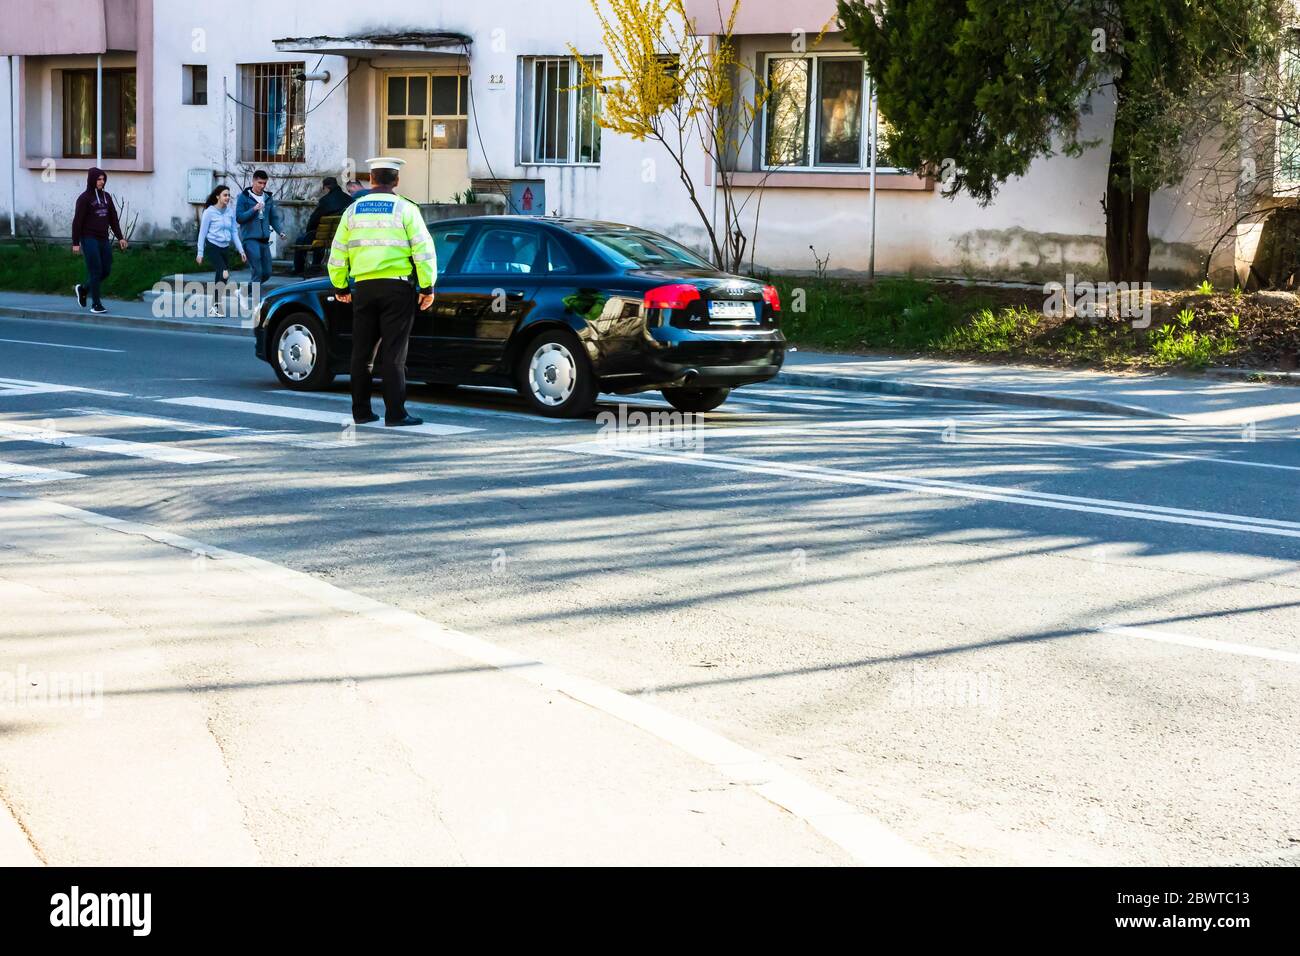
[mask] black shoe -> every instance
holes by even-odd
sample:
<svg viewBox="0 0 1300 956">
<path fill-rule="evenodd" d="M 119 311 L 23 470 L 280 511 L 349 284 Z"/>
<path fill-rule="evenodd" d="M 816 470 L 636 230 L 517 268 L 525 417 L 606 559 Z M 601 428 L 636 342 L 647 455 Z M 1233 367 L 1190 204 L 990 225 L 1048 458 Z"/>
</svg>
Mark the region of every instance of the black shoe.
<svg viewBox="0 0 1300 956">
<path fill-rule="evenodd" d="M 379 420 L 379 416 L 372 413 L 364 416 L 353 416 L 353 420 L 355 424 L 360 425 L 371 423 Z"/>
<path fill-rule="evenodd" d="M 90 311 L 94 314 L 103 314 L 108 312 L 107 308 L 102 304 L 97 303 L 91 307 Z"/>
<path fill-rule="evenodd" d="M 423 420 L 417 417 L 412 416 L 408 414 L 405 418 L 395 421 L 385 421 L 385 425 L 389 427 L 393 427 L 414 426 L 423 424 Z"/>
<path fill-rule="evenodd" d="M 80 307 L 85 308 L 87 304 L 87 292 L 85 288 L 82 284 L 76 284 L 74 288 L 74 292 L 77 300 Z"/>
</svg>

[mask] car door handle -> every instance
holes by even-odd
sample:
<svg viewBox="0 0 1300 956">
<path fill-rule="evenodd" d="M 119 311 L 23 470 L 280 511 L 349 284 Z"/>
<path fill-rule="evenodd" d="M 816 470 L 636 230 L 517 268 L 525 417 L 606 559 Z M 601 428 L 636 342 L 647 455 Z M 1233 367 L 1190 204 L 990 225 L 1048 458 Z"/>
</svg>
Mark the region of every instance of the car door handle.
<svg viewBox="0 0 1300 956">
<path fill-rule="evenodd" d="M 524 290 L 506 290 L 506 297 L 510 300 L 522 300 L 525 295 Z"/>
</svg>

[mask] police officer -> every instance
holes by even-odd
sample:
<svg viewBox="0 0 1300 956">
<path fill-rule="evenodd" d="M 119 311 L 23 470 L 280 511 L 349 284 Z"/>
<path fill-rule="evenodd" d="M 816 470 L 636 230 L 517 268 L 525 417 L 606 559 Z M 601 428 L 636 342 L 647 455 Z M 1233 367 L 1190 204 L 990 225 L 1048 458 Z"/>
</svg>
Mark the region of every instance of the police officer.
<svg viewBox="0 0 1300 956">
<path fill-rule="evenodd" d="M 423 421 L 406 413 L 405 365 L 417 302 L 409 279 L 414 265 L 420 311 L 431 308 L 436 272 L 435 247 L 416 204 L 394 193 L 403 159 L 380 157 L 368 160 L 372 189 L 345 210 L 335 233 L 327 267 L 337 301 L 353 304 L 353 339 L 350 370 L 353 418 L 358 425 L 378 420 L 371 407 L 371 374 L 368 367 L 380 339 L 380 368 L 387 426 L 415 426 Z M 348 292 L 348 274 L 355 280 L 355 292 Z"/>
</svg>

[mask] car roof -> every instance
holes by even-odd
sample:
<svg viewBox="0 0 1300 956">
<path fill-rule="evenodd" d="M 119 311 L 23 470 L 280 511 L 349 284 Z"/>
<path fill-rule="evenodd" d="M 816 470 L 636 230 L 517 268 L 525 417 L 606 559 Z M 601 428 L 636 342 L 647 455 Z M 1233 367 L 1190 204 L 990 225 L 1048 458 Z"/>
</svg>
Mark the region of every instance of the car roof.
<svg viewBox="0 0 1300 956">
<path fill-rule="evenodd" d="M 451 224 L 469 224 L 483 221 L 540 224 L 555 226 L 572 231 L 585 231 L 589 229 L 638 231 L 643 232 L 650 231 L 643 228 L 614 222 L 566 217 L 513 215 L 490 215 L 459 217 L 431 221 L 428 226 Z"/>
</svg>

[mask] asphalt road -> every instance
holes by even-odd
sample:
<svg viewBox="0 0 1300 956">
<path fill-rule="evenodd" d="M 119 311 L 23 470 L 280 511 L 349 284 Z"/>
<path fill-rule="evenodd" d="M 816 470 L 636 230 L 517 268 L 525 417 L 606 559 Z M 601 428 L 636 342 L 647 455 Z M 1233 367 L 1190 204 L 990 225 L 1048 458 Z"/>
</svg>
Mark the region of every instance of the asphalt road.
<svg viewBox="0 0 1300 956">
<path fill-rule="evenodd" d="M 896 398 L 770 385 L 745 389 L 697 429 L 613 434 L 603 419 L 547 422 L 504 391 L 412 389 L 413 410 L 430 424 L 422 433 L 346 428 L 346 380 L 320 395 L 284 391 L 242 338 L 0 320 L 0 494 L 25 494 L 147 524 L 302 571 L 655 703 L 749 747 L 884 823 L 943 863 L 1289 864 L 1300 860 L 1300 766 L 1295 743 L 1300 701 L 1300 445 L 1295 435 L 921 399 Z M 624 412 L 669 410 L 654 394 L 629 400 Z M 619 417 L 616 398 L 598 410 Z"/>
</svg>

